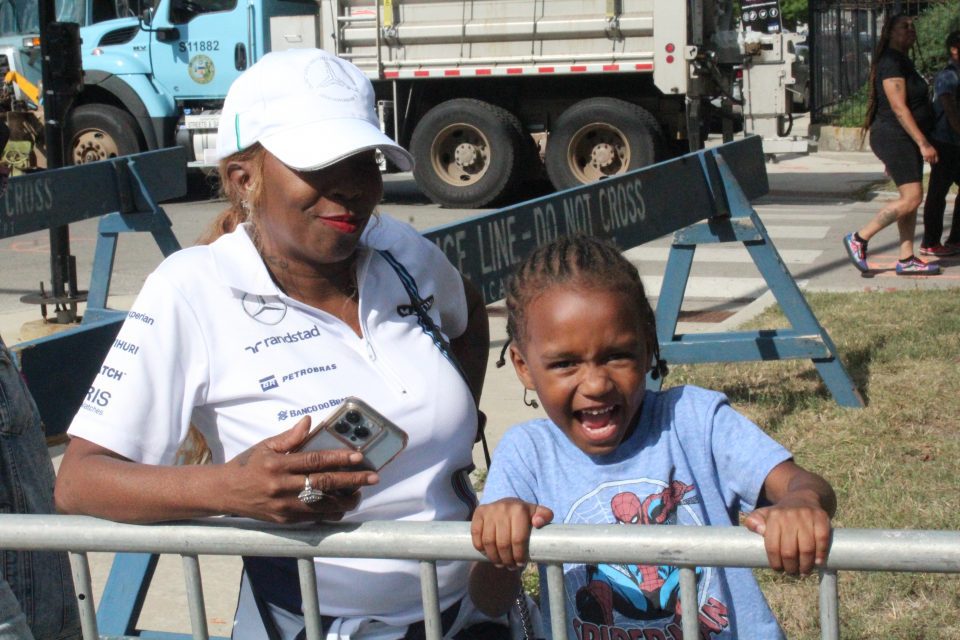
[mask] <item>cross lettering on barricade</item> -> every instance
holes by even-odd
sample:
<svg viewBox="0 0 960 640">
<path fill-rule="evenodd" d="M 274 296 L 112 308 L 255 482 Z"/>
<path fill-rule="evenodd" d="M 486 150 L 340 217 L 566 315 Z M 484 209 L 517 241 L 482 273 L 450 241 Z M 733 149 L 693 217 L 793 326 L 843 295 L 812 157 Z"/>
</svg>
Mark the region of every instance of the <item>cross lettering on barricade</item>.
<svg viewBox="0 0 960 640">
<path fill-rule="evenodd" d="M 128 232 L 150 232 L 165 257 L 180 249 L 168 217 L 157 203 L 186 194 L 186 152 L 177 147 L 75 166 L 33 173 L 11 178 L 7 191 L 0 200 L 0 239 L 21 235 L 99 217 L 98 237 L 83 323 L 69 330 L 15 345 L 21 370 L 37 403 L 48 437 L 63 434 L 80 405 L 127 313 L 108 309 L 107 301 L 119 233 Z"/>
</svg>

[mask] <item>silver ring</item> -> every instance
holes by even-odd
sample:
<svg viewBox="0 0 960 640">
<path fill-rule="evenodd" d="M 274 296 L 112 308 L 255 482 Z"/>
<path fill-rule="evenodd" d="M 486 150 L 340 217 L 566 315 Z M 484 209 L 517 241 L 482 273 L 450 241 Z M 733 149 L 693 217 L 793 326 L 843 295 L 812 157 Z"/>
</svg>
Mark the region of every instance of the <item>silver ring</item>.
<svg viewBox="0 0 960 640">
<path fill-rule="evenodd" d="M 311 483 L 309 475 L 305 475 L 305 481 L 304 488 L 298 495 L 298 499 L 303 503 L 309 505 L 320 501 L 325 495 L 323 491 L 314 488 Z"/>
</svg>

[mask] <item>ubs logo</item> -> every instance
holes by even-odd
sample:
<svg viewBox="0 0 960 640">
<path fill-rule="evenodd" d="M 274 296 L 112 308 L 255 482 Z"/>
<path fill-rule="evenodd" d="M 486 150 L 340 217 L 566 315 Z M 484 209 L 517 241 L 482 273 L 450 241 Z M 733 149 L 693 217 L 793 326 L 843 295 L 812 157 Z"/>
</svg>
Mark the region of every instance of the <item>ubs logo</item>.
<svg viewBox="0 0 960 640">
<path fill-rule="evenodd" d="M 415 307 L 411 304 L 406 304 L 404 305 L 398 305 L 397 310 L 398 314 L 402 317 L 406 317 L 417 313 Z M 430 310 L 434 303 L 434 296 L 430 295 L 425 299 L 421 300 L 421 307 L 425 312 Z"/>
<path fill-rule="evenodd" d="M 253 319 L 265 325 L 277 325 L 283 320 L 287 311 L 287 305 L 281 300 L 275 297 L 266 298 L 260 295 L 244 294 L 242 301 L 242 305 L 246 314 Z"/>
</svg>

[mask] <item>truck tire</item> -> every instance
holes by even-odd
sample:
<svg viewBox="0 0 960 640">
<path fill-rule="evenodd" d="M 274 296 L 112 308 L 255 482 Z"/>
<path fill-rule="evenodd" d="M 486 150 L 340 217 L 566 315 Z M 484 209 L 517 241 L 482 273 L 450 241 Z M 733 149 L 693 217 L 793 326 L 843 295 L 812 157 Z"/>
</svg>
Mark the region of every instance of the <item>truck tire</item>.
<svg viewBox="0 0 960 640">
<path fill-rule="evenodd" d="M 136 153 L 141 150 L 137 133 L 138 127 L 136 120 L 127 112 L 110 105 L 96 104 L 80 105 L 71 111 L 68 117 L 66 130 L 67 150 L 66 164 L 73 165 L 82 164 Z"/>
<path fill-rule="evenodd" d="M 521 179 L 523 151 L 522 127 L 516 117 L 501 107 L 475 99 L 454 99 L 442 103 L 429 110 L 417 125 L 413 133 L 410 150 L 416 161 L 414 176 L 418 185 L 431 200 L 445 207 L 468 208 L 479 208 L 510 196 Z"/>
<path fill-rule="evenodd" d="M 652 164 L 661 156 L 662 139 L 660 127 L 651 113 L 636 105 L 616 98 L 590 98 L 579 102 L 566 109 L 557 120 L 548 140 L 545 155 L 546 170 L 552 184 L 558 190 L 567 189 Z"/>
</svg>

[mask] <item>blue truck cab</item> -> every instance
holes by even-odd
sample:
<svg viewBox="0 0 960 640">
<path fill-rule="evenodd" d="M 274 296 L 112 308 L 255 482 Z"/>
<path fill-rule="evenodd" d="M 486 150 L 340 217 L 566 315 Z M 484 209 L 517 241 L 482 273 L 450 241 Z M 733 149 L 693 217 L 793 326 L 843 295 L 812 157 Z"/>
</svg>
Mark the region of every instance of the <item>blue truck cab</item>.
<svg viewBox="0 0 960 640">
<path fill-rule="evenodd" d="M 192 166 L 212 166 L 210 151 L 214 147 L 217 116 L 229 86 L 237 76 L 272 47 L 276 29 L 286 19 L 306 25 L 315 24 L 318 5 L 312 0 L 162 0 L 153 4 L 137 0 L 57 0 L 58 20 L 79 23 L 85 86 L 67 114 L 67 161 L 76 164 L 180 144 L 187 148 Z M 7 66 L 36 86 L 40 78 L 39 50 L 32 38 L 39 32 L 36 0 L 0 0 L 0 56 L 7 55 Z M 284 47 L 298 44 L 284 41 Z"/>
</svg>

